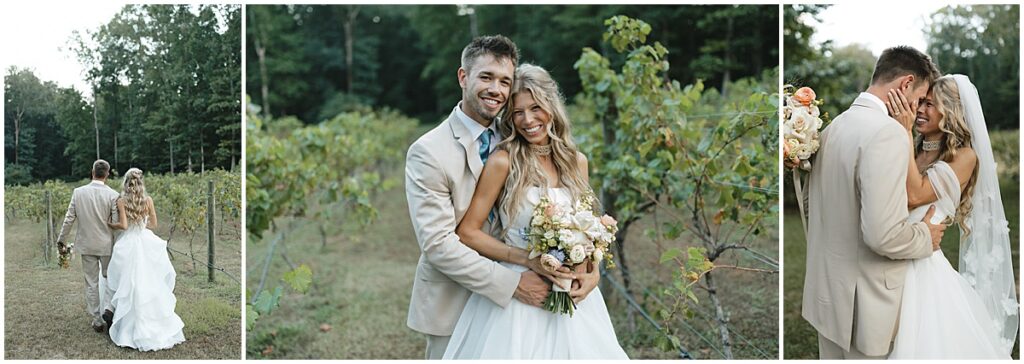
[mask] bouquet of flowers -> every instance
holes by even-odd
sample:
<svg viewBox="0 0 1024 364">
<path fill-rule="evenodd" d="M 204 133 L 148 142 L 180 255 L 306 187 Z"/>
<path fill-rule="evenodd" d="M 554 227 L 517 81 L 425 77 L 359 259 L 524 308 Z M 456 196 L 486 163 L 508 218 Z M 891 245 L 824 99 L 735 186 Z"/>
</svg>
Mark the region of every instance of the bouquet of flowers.
<svg viewBox="0 0 1024 364">
<path fill-rule="evenodd" d="M 802 87 L 790 93 L 792 86 L 787 86 L 786 91 L 785 103 L 783 108 L 784 116 L 783 124 L 784 130 L 784 157 L 787 162 L 787 167 L 809 171 L 811 167 L 810 159 L 820 146 L 820 131 L 824 124 L 818 107 L 819 101 L 815 99 L 816 95 L 812 88 Z"/>
<path fill-rule="evenodd" d="M 785 88 L 785 94 L 783 112 L 783 147 L 785 166 L 791 170 L 802 224 L 806 235 L 806 216 L 804 204 L 805 198 L 802 187 L 803 183 L 801 171 L 810 171 L 812 167 L 810 160 L 820 147 L 820 130 L 826 125 L 818 107 L 823 101 L 817 100 L 814 90 L 809 87 L 802 87 L 792 91 L 794 86 L 788 85 Z"/>
<path fill-rule="evenodd" d="M 615 241 L 615 234 L 618 229 L 616 220 L 608 215 L 597 217 L 593 211 L 593 196 L 583 199 L 573 206 L 563 203 L 557 203 L 545 196 L 534 208 L 531 223 L 525 234 L 531 259 L 540 257 L 542 266 L 553 272 L 563 266 L 571 269 L 585 262 L 589 257 L 596 265 L 603 259 L 608 260 L 608 267 L 614 267 L 608 249 L 611 243 Z M 552 286 L 552 290 L 544 304 L 546 309 L 553 312 L 572 315 L 576 307 L 567 289 L 556 284 Z M 564 287 L 571 287 L 571 281 L 563 282 Z"/>
<path fill-rule="evenodd" d="M 66 245 L 58 245 L 58 251 L 59 255 L 58 258 L 58 263 L 59 267 L 65 269 L 69 268 L 70 260 L 73 254 L 74 250 L 74 242 Z"/>
</svg>

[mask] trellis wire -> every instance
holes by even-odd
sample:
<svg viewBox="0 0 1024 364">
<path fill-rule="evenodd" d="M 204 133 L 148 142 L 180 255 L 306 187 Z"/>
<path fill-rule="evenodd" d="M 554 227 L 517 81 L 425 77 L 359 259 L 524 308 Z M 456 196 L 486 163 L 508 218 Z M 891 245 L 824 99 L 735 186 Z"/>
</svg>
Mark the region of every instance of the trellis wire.
<svg viewBox="0 0 1024 364">
<path fill-rule="evenodd" d="M 659 324 L 629 295 L 627 293 L 625 289 L 620 283 L 608 276 L 607 269 L 600 274 L 612 283 L 614 288 L 626 299 L 627 303 L 639 312 L 643 318 L 653 325 L 658 332 L 664 335 L 667 335 Z M 680 344 L 678 350 L 682 359 L 693 359 L 689 352 Z"/>
</svg>

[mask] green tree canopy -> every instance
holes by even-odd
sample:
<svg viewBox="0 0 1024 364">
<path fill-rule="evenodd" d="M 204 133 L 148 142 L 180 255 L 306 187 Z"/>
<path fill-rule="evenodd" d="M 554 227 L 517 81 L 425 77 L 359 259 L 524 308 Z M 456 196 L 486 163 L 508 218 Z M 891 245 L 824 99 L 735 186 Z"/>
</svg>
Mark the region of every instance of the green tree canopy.
<svg viewBox="0 0 1024 364">
<path fill-rule="evenodd" d="M 65 89 L 38 79 L 31 70 L 10 68 L 5 79 L 5 132 L 5 151 L 12 156 L 7 162 L 18 166 L 18 171 L 28 171 L 32 180 L 77 179 L 88 177 L 92 159 L 108 159 L 116 172 L 135 166 L 154 172 L 232 168 L 241 158 L 240 44 L 241 30 L 240 6 L 234 5 L 132 5 L 125 7 L 108 22 L 96 29 L 74 35 L 71 40 L 72 49 L 85 69 L 85 75 L 91 86 L 91 96 L 84 95 L 86 90 Z"/>
<path fill-rule="evenodd" d="M 597 50 L 619 67 L 626 58 L 602 43 L 603 20 L 618 14 L 645 19 L 656 31 L 649 36 L 669 49 L 668 61 L 677 66 L 666 71 L 668 76 L 686 83 L 700 79 L 717 88 L 742 77 L 756 76 L 776 65 L 778 14 L 775 6 L 551 5 L 393 6 L 249 5 L 247 29 L 247 95 L 273 117 L 295 116 L 307 122 L 320 122 L 362 104 L 374 107 L 392 107 L 420 120 L 432 122 L 447 114 L 462 95 L 455 76 L 462 48 L 476 35 L 504 34 L 518 43 L 522 61 L 541 65 L 552 74 L 569 100 L 583 89 L 572 63 L 586 46 Z"/>
</svg>

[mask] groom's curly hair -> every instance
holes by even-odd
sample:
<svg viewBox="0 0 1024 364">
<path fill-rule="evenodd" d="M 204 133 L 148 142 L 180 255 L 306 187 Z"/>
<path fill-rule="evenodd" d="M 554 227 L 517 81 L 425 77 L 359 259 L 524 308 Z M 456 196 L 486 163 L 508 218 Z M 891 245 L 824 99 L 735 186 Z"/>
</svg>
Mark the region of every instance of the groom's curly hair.
<svg viewBox="0 0 1024 364">
<path fill-rule="evenodd" d="M 468 72 L 477 59 L 482 56 L 488 54 L 499 60 L 504 58 L 510 60 L 514 66 L 517 66 L 519 61 L 519 52 L 515 43 L 508 38 L 502 35 L 490 35 L 486 36 L 475 37 L 463 50 L 461 57 L 461 67 Z"/>
<path fill-rule="evenodd" d="M 933 84 L 941 75 L 938 69 L 929 56 L 912 47 L 906 46 L 896 46 L 884 50 L 878 59 L 872 77 L 872 84 L 883 82 L 888 82 L 898 77 L 909 74 L 913 75 L 918 79 L 927 81 L 927 85 Z"/>
</svg>

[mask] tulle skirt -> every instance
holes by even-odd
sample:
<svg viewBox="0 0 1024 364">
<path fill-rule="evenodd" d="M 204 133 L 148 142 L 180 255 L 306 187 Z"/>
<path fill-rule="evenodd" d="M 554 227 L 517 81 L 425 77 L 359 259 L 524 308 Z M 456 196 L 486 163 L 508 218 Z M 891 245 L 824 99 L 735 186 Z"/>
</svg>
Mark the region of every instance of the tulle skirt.
<svg viewBox="0 0 1024 364">
<path fill-rule="evenodd" d="M 513 299 L 507 307 L 502 308 L 487 298 L 474 294 L 469 299 L 460 317 L 444 355 L 445 359 L 629 359 L 619 344 L 600 290 L 596 287 L 578 306 L 573 316 L 553 313 L 543 309 L 525 304 Z"/>
<path fill-rule="evenodd" d="M 173 293 L 176 275 L 166 251 L 166 242 L 148 229 L 133 227 L 124 233 L 114 245 L 108 272 L 108 282 L 115 291 L 111 301 L 114 311 L 113 322 L 108 332 L 113 342 L 120 346 L 146 351 L 166 349 L 184 341 L 183 329 L 184 323 L 175 312 L 176 298 Z"/>
<path fill-rule="evenodd" d="M 929 257 L 912 261 L 908 269 L 905 282 L 898 329 L 890 359 L 1011 359 L 1010 353 L 1000 352 L 999 337 L 995 323 L 977 293 L 963 277 L 953 268 L 940 249 Z"/>
</svg>

